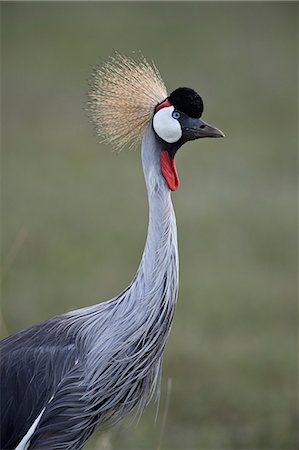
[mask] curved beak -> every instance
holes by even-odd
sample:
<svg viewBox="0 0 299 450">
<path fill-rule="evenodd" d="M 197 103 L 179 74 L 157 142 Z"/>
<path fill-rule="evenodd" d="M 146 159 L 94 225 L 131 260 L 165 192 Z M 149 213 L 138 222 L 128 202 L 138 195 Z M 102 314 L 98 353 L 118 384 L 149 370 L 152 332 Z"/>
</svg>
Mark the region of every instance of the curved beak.
<svg viewBox="0 0 299 450">
<path fill-rule="evenodd" d="M 199 119 L 191 119 L 186 127 L 183 128 L 183 133 L 186 140 L 194 140 L 200 138 L 210 137 L 215 138 L 224 137 L 225 135 L 222 131 L 204 122 L 203 120 Z"/>
</svg>

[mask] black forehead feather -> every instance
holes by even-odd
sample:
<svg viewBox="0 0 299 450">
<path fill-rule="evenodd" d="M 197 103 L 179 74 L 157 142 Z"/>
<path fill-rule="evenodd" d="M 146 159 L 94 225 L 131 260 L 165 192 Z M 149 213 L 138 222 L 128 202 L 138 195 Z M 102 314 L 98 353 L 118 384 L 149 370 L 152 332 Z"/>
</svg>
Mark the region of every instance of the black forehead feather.
<svg viewBox="0 0 299 450">
<path fill-rule="evenodd" d="M 184 87 L 179 87 L 170 94 L 168 98 L 170 102 L 175 108 L 193 118 L 200 118 L 203 112 L 203 103 L 202 99 L 198 93 L 194 90 L 190 88 Z"/>
</svg>

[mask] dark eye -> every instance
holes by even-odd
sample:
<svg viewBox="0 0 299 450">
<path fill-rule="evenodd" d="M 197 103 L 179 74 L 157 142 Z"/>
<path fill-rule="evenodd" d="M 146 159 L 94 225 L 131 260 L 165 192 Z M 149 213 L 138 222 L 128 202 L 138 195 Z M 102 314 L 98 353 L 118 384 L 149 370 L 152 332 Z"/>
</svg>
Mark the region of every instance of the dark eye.
<svg viewBox="0 0 299 450">
<path fill-rule="evenodd" d="M 181 116 L 180 112 L 176 111 L 175 110 L 172 114 L 172 117 L 175 119 L 179 119 Z"/>
</svg>

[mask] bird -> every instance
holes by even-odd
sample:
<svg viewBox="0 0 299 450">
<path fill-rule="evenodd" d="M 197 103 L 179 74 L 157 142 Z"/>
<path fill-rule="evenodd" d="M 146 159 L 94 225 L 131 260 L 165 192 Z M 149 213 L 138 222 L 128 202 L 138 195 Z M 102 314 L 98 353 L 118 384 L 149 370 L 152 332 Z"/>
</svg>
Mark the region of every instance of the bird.
<svg viewBox="0 0 299 450">
<path fill-rule="evenodd" d="M 142 54 L 123 55 L 117 52 L 95 67 L 91 76 L 87 105 L 90 119 L 103 142 L 118 150 L 134 147 L 141 142 L 141 158 L 147 194 L 149 214 L 146 243 L 137 272 L 128 287 L 110 300 L 55 316 L 5 338 L 0 345 L 1 365 L 1 449 L 36 450 L 80 450 L 94 433 L 115 425 L 126 416 L 139 417 L 154 395 L 159 396 L 163 354 L 172 325 L 178 296 L 179 272 L 176 219 L 171 196 L 179 187 L 180 183 L 175 160 L 176 153 L 188 141 L 209 137 L 216 138 L 225 136 L 222 131 L 204 122 L 201 118 L 204 109 L 202 97 L 192 88 L 179 87 L 168 94 L 160 73 L 153 62 L 148 62 Z"/>
</svg>

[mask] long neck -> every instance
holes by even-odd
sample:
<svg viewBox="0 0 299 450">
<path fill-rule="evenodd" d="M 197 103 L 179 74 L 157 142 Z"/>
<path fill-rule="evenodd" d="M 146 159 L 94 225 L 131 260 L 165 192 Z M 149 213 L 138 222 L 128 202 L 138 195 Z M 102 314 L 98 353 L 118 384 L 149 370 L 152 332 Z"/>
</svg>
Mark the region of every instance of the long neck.
<svg viewBox="0 0 299 450">
<path fill-rule="evenodd" d="M 72 319 L 71 325 L 80 329 L 80 339 L 85 345 L 84 350 L 87 355 L 86 364 L 86 372 L 88 377 L 90 401 L 94 406 L 93 410 L 103 422 L 106 420 L 105 407 L 109 421 L 112 416 L 119 420 L 135 407 L 141 413 L 159 384 L 162 356 L 173 320 L 178 290 L 178 264 L 176 222 L 169 190 L 161 173 L 160 164 L 161 149 L 150 127 L 144 137 L 142 145 L 142 158 L 149 203 L 149 220 L 147 241 L 139 268 L 131 285 L 118 296 L 107 302 L 67 314 Z M 97 392 L 110 392 L 112 388 L 114 395 L 103 399 Z"/>
<path fill-rule="evenodd" d="M 166 184 L 161 172 L 160 163 L 161 144 L 156 138 L 150 126 L 146 132 L 142 144 L 142 157 L 143 167 L 148 196 L 149 212 L 149 216 L 148 235 L 141 263 L 138 271 L 136 277 L 142 280 L 142 286 L 147 293 L 155 290 L 168 278 L 167 283 L 175 284 L 174 288 L 177 290 L 178 277 L 178 262 L 177 239 L 176 221 L 169 188 Z"/>
<path fill-rule="evenodd" d="M 148 196 L 149 212 L 149 220 L 147 240 L 139 268 L 130 286 L 119 295 L 105 304 L 110 304 L 118 299 L 126 299 L 124 305 L 134 304 L 142 306 L 143 301 L 159 307 L 161 299 L 166 298 L 169 304 L 175 306 L 178 289 L 178 259 L 177 234 L 175 214 L 171 200 L 171 194 L 161 172 L 160 165 L 160 158 L 161 148 L 150 126 L 144 136 L 142 144 L 142 161 Z M 100 303 L 93 306 L 70 312 L 65 316 L 70 317 L 77 315 L 85 319 L 86 315 L 102 310 L 104 303 Z"/>
</svg>

